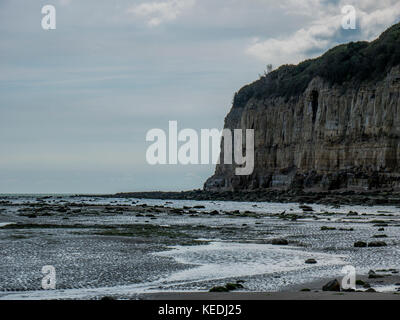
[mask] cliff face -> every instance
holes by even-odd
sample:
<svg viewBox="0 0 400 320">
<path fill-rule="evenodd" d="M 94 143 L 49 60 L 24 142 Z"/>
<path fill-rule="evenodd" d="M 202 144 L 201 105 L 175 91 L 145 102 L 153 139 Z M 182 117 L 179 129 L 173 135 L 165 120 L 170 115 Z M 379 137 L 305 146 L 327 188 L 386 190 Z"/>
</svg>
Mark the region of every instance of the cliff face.
<svg viewBox="0 0 400 320">
<path fill-rule="evenodd" d="M 249 176 L 236 176 L 233 165 L 217 165 L 215 173 L 204 185 L 205 190 L 248 190 L 260 188 L 315 188 L 328 190 L 344 188 L 366 188 L 400 187 L 400 69 L 397 56 L 381 67 L 375 79 L 363 78 L 359 81 L 358 73 L 351 78 L 341 81 L 315 74 L 298 93 L 288 95 L 284 93 L 272 94 L 270 88 L 281 88 L 284 81 L 293 79 L 293 73 L 287 74 L 286 69 L 278 70 L 253 84 L 245 87 L 236 95 L 232 108 L 225 120 L 225 128 L 234 129 L 254 129 L 255 143 L 255 162 L 253 174 Z M 361 43 L 356 52 L 363 56 L 371 45 L 378 46 L 384 42 L 382 37 L 371 44 Z M 315 69 L 315 63 L 322 64 L 324 57 L 306 63 Z M 397 24 L 395 41 L 400 41 Z M 223 159 L 223 148 L 221 148 L 221 159 Z"/>
</svg>

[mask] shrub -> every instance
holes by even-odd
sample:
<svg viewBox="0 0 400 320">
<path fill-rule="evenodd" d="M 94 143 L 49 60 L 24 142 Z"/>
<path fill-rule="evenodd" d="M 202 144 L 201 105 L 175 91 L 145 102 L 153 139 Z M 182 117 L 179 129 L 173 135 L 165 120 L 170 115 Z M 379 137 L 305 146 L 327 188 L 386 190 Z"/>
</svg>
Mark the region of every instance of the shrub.
<svg viewBox="0 0 400 320">
<path fill-rule="evenodd" d="M 332 85 L 343 85 L 345 88 L 349 86 L 356 87 L 365 82 L 381 81 L 392 67 L 400 64 L 400 22 L 385 31 L 378 39 L 369 43 L 364 41 L 358 42 L 352 42 L 334 47 L 320 57 L 304 61 L 297 65 L 284 65 L 277 69 L 267 74 L 251 84 L 245 86 L 234 95 L 233 106 L 237 108 L 244 107 L 251 98 L 261 99 L 265 98 L 284 97 L 286 100 L 297 97 L 304 92 L 311 80 L 318 76 L 322 78 Z"/>
</svg>

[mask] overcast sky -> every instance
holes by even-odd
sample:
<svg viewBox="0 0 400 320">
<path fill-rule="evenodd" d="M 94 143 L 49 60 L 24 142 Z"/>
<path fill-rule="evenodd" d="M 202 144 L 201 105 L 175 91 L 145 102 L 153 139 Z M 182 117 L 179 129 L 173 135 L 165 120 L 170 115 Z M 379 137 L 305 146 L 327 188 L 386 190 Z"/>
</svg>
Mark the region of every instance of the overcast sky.
<svg viewBox="0 0 400 320">
<path fill-rule="evenodd" d="M 0 0 L 0 193 L 99 193 L 147 190 L 178 190 L 200 188 L 215 169 L 212 165 L 185 166 L 181 165 L 151 166 L 146 163 L 145 154 L 150 143 L 145 141 L 147 131 L 153 128 L 168 128 L 168 120 L 177 120 L 179 129 L 222 128 L 224 119 L 231 106 L 233 94 L 245 84 L 256 80 L 270 62 L 275 68 L 282 64 L 297 63 L 307 58 L 315 57 L 337 44 L 357 40 L 372 40 L 388 27 L 400 20 L 400 0 L 363 0 L 359 1 L 323 0 L 157 0 L 153 1 L 103 0 Z M 56 7 L 57 29 L 46 31 L 41 28 L 41 9 L 46 3 Z M 357 30 L 341 30 L 342 6 L 352 4 L 357 10 Z"/>
</svg>

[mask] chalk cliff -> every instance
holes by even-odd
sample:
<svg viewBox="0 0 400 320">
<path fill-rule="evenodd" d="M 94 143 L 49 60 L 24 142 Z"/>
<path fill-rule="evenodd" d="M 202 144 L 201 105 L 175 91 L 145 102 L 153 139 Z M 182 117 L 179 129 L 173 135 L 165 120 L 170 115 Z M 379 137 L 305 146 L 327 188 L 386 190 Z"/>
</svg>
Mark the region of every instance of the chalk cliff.
<svg viewBox="0 0 400 320">
<path fill-rule="evenodd" d="M 254 129 L 255 141 L 255 164 L 253 173 L 248 176 L 236 176 L 234 165 L 217 165 L 214 175 L 205 182 L 204 189 L 209 191 L 218 190 L 251 190 L 261 188 L 293 188 L 326 190 L 360 188 L 366 189 L 381 188 L 400 188 L 400 23 L 388 29 L 376 41 L 351 43 L 333 48 L 319 58 L 305 61 L 296 66 L 285 65 L 243 88 L 236 93 L 231 110 L 225 120 L 225 128 L 234 129 Z M 223 159 L 223 148 L 221 148 L 221 159 Z"/>
</svg>

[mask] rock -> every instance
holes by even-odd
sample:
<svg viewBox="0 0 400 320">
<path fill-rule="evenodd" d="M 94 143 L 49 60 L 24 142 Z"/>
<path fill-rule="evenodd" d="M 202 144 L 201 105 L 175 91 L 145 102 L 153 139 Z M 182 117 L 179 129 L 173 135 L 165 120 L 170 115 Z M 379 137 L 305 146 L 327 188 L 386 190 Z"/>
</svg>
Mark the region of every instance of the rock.
<svg viewBox="0 0 400 320">
<path fill-rule="evenodd" d="M 271 243 L 273 245 L 288 245 L 288 241 L 285 239 L 273 239 Z"/>
<path fill-rule="evenodd" d="M 170 212 L 176 214 L 180 214 L 184 213 L 183 209 L 177 208 L 173 208 L 175 209 L 171 209 Z"/>
<path fill-rule="evenodd" d="M 310 206 L 304 205 L 300 205 L 299 208 L 300 208 L 305 212 L 310 212 L 314 211 L 312 207 Z"/>
<path fill-rule="evenodd" d="M 380 247 L 387 246 L 387 243 L 383 241 L 372 241 L 374 242 L 369 242 L 368 245 L 368 247 Z"/>
<path fill-rule="evenodd" d="M 356 280 L 356 285 L 362 286 L 364 288 L 370 288 L 370 284 L 367 282 L 365 282 L 361 280 Z"/>
<path fill-rule="evenodd" d="M 375 272 L 376 271 L 370 270 L 368 273 L 368 278 L 370 279 L 374 279 L 383 278 L 384 276 L 385 275 L 380 275 Z"/>
<path fill-rule="evenodd" d="M 386 229 L 383 228 L 379 228 L 378 231 L 384 231 Z"/>
<path fill-rule="evenodd" d="M 356 280 L 356 285 L 360 285 L 361 286 L 365 285 L 365 282 L 361 280 Z"/>
<path fill-rule="evenodd" d="M 307 264 L 316 264 L 317 262 L 315 259 L 311 258 L 309 259 L 308 259 L 304 262 Z"/>
<path fill-rule="evenodd" d="M 387 187 L 399 187 L 399 180 L 397 176 L 400 166 L 400 144 L 394 143 L 398 138 L 399 86 L 400 70 L 397 59 L 400 24 L 395 24 L 373 43 L 351 43 L 341 47 L 330 49 L 330 53 L 297 66 L 284 66 L 243 87 L 235 94 L 231 109 L 225 120 L 225 129 L 254 129 L 254 148 L 255 152 L 254 169 L 251 175 L 241 176 L 235 174 L 236 165 L 220 163 L 216 167 L 215 174 L 204 183 L 205 191 L 224 191 L 253 190 L 271 188 L 287 188 L 295 191 L 310 188 L 320 188 L 324 190 L 348 189 L 354 186 L 363 187 L 371 190 Z M 358 58 L 373 62 L 377 54 L 374 48 L 390 48 L 386 41 L 392 37 L 394 49 L 381 54 L 388 55 L 378 67 L 368 62 L 357 62 Z M 347 59 L 346 64 L 352 66 L 343 71 L 341 64 L 333 64 L 328 60 L 337 61 L 345 56 L 358 57 L 357 59 Z M 374 68 L 373 72 L 360 72 L 361 66 Z M 220 159 L 224 158 L 224 147 L 221 143 Z M 376 202 L 387 201 L 375 196 L 371 201 Z M 366 78 L 358 79 L 359 74 L 366 74 Z"/>
<path fill-rule="evenodd" d="M 349 211 L 347 215 L 348 216 L 357 216 L 358 214 L 358 213 L 353 211 Z"/>
<path fill-rule="evenodd" d="M 354 243 L 354 247 L 367 247 L 367 243 L 362 241 L 358 241 Z"/>
<path fill-rule="evenodd" d="M 308 288 L 304 288 L 299 291 L 304 292 L 309 292 L 312 290 Z"/>
<path fill-rule="evenodd" d="M 336 228 L 334 227 L 322 226 L 321 229 L 321 231 L 332 230 L 336 230 Z"/>
<path fill-rule="evenodd" d="M 340 285 L 337 279 L 334 279 L 323 286 L 322 289 L 324 291 L 340 291 Z"/>
<path fill-rule="evenodd" d="M 224 286 L 230 291 L 238 289 L 243 288 L 243 285 L 239 283 L 228 283 Z"/>
<path fill-rule="evenodd" d="M 241 283 L 245 282 L 242 280 L 240 280 L 235 283 L 228 283 L 224 286 L 220 286 L 214 287 L 209 290 L 209 292 L 227 292 L 243 288 L 243 286 Z"/>
<path fill-rule="evenodd" d="M 365 292 L 373 292 L 371 293 L 376 292 L 376 290 L 372 288 L 367 288 L 369 289 L 365 290 Z"/>
</svg>

